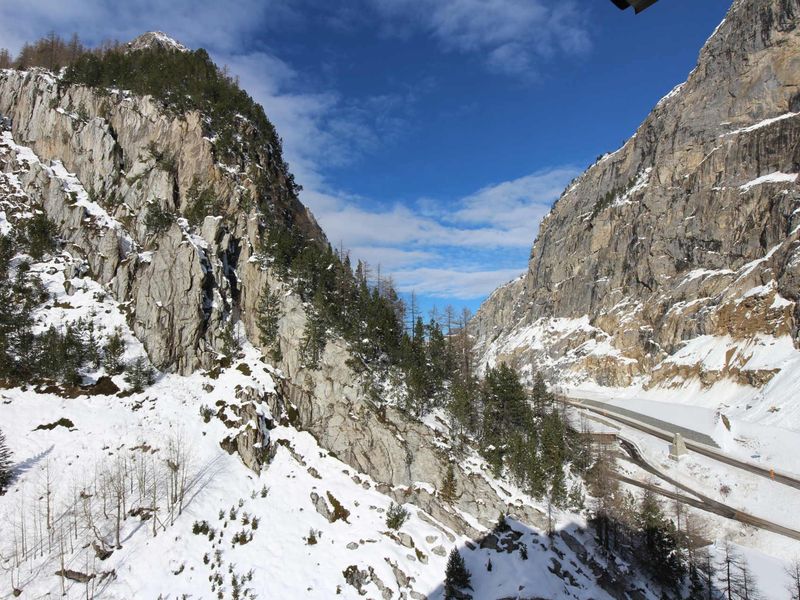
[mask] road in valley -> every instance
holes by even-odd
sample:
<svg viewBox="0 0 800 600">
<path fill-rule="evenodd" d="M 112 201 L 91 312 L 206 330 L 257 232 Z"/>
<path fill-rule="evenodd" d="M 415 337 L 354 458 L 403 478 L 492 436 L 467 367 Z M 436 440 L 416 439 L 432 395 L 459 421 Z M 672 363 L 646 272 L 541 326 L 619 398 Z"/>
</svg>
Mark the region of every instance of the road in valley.
<svg viewBox="0 0 800 600">
<path fill-rule="evenodd" d="M 604 416 L 606 418 L 644 432 L 669 442 L 673 441 L 674 433 L 680 433 L 684 439 L 687 449 L 715 460 L 796 489 L 800 490 L 800 480 L 795 476 L 732 457 L 722 452 L 713 440 L 705 434 L 682 427 L 614 405 L 594 400 L 576 399 L 561 396 L 562 400 L 570 406 Z"/>
<path fill-rule="evenodd" d="M 646 461 L 634 443 L 618 437 L 621 447 L 633 463 L 662 480 L 691 495 L 682 494 L 677 491 L 667 490 L 652 483 L 647 483 L 619 474 L 615 475 L 618 480 L 631 485 L 652 491 L 668 498 L 680 501 L 695 508 L 768 531 L 800 541 L 800 531 L 781 525 L 734 508 L 698 492 L 664 473 Z"/>
</svg>

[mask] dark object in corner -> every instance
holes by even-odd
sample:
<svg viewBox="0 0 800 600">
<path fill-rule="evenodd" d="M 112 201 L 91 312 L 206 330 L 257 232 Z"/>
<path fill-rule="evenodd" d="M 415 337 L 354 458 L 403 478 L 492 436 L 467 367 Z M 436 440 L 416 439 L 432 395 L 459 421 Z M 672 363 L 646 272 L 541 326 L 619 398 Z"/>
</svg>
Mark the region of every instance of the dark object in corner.
<svg viewBox="0 0 800 600">
<path fill-rule="evenodd" d="M 615 5 L 622 10 L 624 10 L 632 6 L 637 14 L 641 12 L 656 2 L 658 0 L 611 0 Z"/>
</svg>

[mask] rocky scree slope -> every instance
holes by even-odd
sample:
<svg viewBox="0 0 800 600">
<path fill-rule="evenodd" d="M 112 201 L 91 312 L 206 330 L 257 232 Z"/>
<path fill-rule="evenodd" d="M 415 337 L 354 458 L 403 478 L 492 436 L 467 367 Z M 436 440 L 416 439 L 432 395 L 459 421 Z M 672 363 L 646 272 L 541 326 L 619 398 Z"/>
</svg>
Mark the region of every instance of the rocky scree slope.
<svg viewBox="0 0 800 600">
<path fill-rule="evenodd" d="M 707 386 L 726 379 L 755 389 L 765 385 L 792 360 L 796 360 L 798 301 L 800 290 L 800 189 L 796 181 L 800 166 L 800 6 L 799 0 L 735 0 L 725 19 L 705 45 L 688 80 L 662 99 L 624 147 L 599 159 L 565 191 L 541 225 L 526 272 L 520 278 L 495 291 L 478 312 L 472 323 L 484 364 L 505 359 L 525 369 L 540 369 L 565 385 L 593 382 L 605 386 L 679 386 L 693 380 Z"/>
</svg>

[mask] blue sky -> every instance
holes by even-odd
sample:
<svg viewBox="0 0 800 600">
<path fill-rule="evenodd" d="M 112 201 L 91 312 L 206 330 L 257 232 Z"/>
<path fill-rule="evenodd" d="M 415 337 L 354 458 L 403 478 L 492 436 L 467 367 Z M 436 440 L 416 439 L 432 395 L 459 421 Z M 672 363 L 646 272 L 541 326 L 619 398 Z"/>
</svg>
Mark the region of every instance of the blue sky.
<svg viewBox="0 0 800 600">
<path fill-rule="evenodd" d="M 621 145 L 663 95 L 683 80 L 695 64 L 698 51 L 730 6 L 730 0 L 661 0 L 641 15 L 619 11 L 608 0 L 190 0 L 128 0 L 123 3 L 110 0 L 0 0 L 0 44 L 16 52 L 24 41 L 36 39 L 52 29 L 66 35 L 74 31 L 91 44 L 106 38 L 129 39 L 146 30 L 163 30 L 190 47 L 206 47 L 217 61 L 228 65 L 248 91 L 262 103 L 284 139 L 287 158 L 304 188 L 303 199 L 313 210 L 335 246 L 343 245 L 394 278 L 401 291 L 416 290 L 423 306 L 452 304 L 474 309 L 493 288 L 524 271 L 539 222 L 566 184 L 598 156 Z"/>
</svg>

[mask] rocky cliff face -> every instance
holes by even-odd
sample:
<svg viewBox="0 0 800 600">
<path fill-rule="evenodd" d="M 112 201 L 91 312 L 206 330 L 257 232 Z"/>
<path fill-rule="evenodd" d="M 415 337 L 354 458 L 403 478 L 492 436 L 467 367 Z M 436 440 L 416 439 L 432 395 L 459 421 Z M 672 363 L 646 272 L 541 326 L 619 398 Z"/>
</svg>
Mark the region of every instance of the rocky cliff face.
<svg viewBox="0 0 800 600">
<path fill-rule="evenodd" d="M 705 45 L 689 79 L 661 100 L 626 145 L 596 162 L 566 190 L 541 225 L 526 274 L 498 290 L 482 305 L 473 322 L 484 363 L 508 359 L 524 369 L 541 369 L 563 382 L 593 381 L 603 385 L 680 385 L 691 379 L 707 385 L 726 378 L 744 385 L 762 386 L 772 378 L 796 347 L 800 270 L 800 190 L 797 183 L 800 164 L 800 6 L 799 0 L 735 0 L 726 18 Z"/>
<path fill-rule="evenodd" d="M 143 341 L 154 364 L 162 369 L 188 373 L 200 367 L 209 367 L 222 346 L 221 335 L 225 324 L 237 317 L 239 288 L 249 284 L 235 279 L 238 262 L 247 263 L 258 243 L 257 214 L 242 207 L 245 194 L 253 192 L 253 183 L 240 165 L 223 165 L 215 160 L 213 143 L 205 134 L 202 115 L 196 111 L 172 117 L 150 98 L 133 97 L 121 92 L 102 93 L 82 86 L 63 86 L 46 71 L 16 72 L 0 71 L 0 113 L 11 120 L 14 141 L 31 149 L 38 159 L 22 181 L 25 191 L 36 201 L 41 202 L 67 242 L 69 252 L 85 260 L 88 273 L 110 289 L 120 301 L 129 302 L 131 322 L 136 335 Z M 187 211 L 195 181 L 210 189 L 223 205 L 219 215 L 208 216 L 197 236 L 181 218 L 159 232 L 151 232 L 145 224 L 150 207 L 179 215 Z M 265 161 L 266 174 L 290 218 L 314 238 L 326 239 L 307 210 L 286 189 L 286 176 L 276 162 Z M 7 169 L 26 159 L 14 156 Z"/>
</svg>

